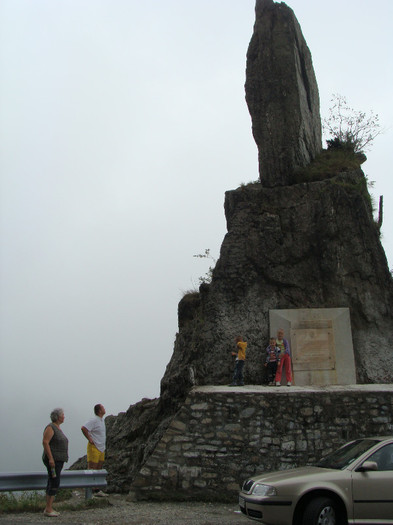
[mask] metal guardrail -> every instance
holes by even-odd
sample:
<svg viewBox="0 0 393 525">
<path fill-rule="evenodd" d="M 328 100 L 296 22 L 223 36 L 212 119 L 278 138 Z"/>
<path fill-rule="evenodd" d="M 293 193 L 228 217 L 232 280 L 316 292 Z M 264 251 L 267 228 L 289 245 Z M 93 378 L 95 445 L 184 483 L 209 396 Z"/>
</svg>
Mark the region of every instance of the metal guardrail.
<svg viewBox="0 0 393 525">
<path fill-rule="evenodd" d="M 77 470 L 73 471 L 69 470 L 62 471 L 60 481 L 60 488 L 85 488 L 85 495 L 86 499 L 92 498 L 92 488 L 105 488 L 107 485 L 106 479 L 107 471 L 103 469 L 101 470 Z M 0 473 L 0 492 L 9 491 L 42 490 L 46 489 L 48 476 L 47 472 L 22 472 L 18 473 Z"/>
</svg>

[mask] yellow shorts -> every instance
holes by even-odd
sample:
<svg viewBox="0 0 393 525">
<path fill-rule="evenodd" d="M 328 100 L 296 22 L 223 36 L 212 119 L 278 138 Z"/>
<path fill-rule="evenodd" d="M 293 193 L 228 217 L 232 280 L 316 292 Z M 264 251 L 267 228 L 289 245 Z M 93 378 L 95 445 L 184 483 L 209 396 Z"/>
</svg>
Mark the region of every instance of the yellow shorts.
<svg viewBox="0 0 393 525">
<path fill-rule="evenodd" d="M 105 453 L 98 450 L 95 446 L 95 445 L 88 442 L 87 447 L 87 461 L 93 463 L 105 462 L 104 461 L 105 457 Z"/>
</svg>

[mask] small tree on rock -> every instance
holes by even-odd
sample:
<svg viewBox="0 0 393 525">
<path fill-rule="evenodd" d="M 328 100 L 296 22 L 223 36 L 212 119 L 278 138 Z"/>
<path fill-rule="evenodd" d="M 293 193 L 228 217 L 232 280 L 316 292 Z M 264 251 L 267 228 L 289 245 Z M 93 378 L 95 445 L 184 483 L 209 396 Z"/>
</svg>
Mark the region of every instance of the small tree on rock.
<svg viewBox="0 0 393 525">
<path fill-rule="evenodd" d="M 323 128 L 325 132 L 329 134 L 331 138 L 327 140 L 328 149 L 347 149 L 357 153 L 361 153 L 370 147 L 374 139 L 382 132 L 379 121 L 379 116 L 371 111 L 369 116 L 364 112 L 355 110 L 349 106 L 345 97 L 338 94 L 334 94 L 331 99 L 332 105 L 329 109 L 329 117 L 323 119 Z"/>
<path fill-rule="evenodd" d="M 204 253 L 202 254 L 196 254 L 192 257 L 207 259 L 211 260 L 213 262 L 214 266 L 209 266 L 208 270 L 204 276 L 200 276 L 198 280 L 199 281 L 199 285 L 206 283 L 206 284 L 210 284 L 212 280 L 214 267 L 217 261 L 210 253 L 210 249 L 205 249 Z"/>
</svg>

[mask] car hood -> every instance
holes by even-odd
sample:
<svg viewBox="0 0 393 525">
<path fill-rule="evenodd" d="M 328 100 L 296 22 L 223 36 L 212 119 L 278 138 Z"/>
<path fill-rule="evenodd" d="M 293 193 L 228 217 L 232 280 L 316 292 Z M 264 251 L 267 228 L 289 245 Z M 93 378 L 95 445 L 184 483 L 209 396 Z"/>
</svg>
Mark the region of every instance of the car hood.
<svg viewBox="0 0 393 525">
<path fill-rule="evenodd" d="M 309 467 L 303 467 L 287 470 L 278 471 L 267 473 L 260 475 L 252 477 L 253 481 L 263 483 L 269 484 L 284 483 L 289 483 L 296 478 L 300 481 L 301 479 L 305 480 L 312 476 L 319 477 L 317 478 L 328 476 L 332 473 L 337 473 L 341 471 L 311 466 Z"/>
</svg>

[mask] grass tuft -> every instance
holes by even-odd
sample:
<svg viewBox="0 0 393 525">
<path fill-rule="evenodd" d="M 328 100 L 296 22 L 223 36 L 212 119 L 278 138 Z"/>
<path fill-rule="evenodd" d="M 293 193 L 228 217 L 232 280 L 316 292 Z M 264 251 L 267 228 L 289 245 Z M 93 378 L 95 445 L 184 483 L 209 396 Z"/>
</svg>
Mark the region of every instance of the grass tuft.
<svg viewBox="0 0 393 525">
<path fill-rule="evenodd" d="M 349 172 L 358 169 L 365 159 L 365 156 L 347 149 L 329 149 L 327 150 L 323 150 L 310 164 L 303 168 L 299 168 L 295 171 L 294 178 L 294 182 L 297 183 L 319 181 L 333 177 L 340 173 Z"/>
<path fill-rule="evenodd" d="M 46 499 L 45 495 L 35 492 L 28 491 L 30 492 L 23 492 L 17 496 L 12 493 L 0 493 L 0 514 L 27 512 L 31 512 L 42 511 L 45 506 Z"/>
<path fill-rule="evenodd" d="M 25 491 L 16 495 L 11 492 L 0 493 L 0 514 L 7 514 L 29 512 L 42 512 L 45 507 L 46 501 L 46 496 L 40 491 Z M 87 500 L 83 498 L 75 501 L 73 497 L 73 493 L 71 489 L 60 489 L 55 500 L 55 505 L 56 509 L 73 511 L 105 507 L 111 505 L 108 498 L 94 498 Z"/>
</svg>

